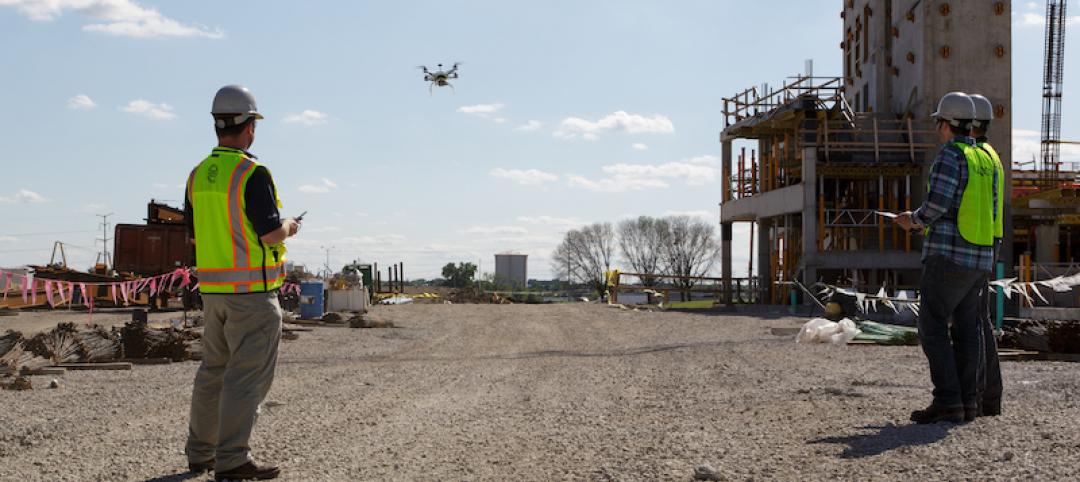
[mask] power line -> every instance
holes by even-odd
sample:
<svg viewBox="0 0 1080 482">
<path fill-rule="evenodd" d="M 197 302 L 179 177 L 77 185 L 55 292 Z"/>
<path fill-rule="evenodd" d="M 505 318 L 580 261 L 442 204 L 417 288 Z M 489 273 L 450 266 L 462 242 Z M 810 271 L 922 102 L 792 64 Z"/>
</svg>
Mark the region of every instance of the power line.
<svg viewBox="0 0 1080 482">
<path fill-rule="evenodd" d="M 6 236 L 15 237 L 23 237 L 46 236 L 56 235 L 75 234 L 80 234 L 95 233 L 97 230 L 84 230 L 80 231 L 65 231 L 49 232 L 27 233 L 6 234 Z"/>
<path fill-rule="evenodd" d="M 96 240 L 102 242 L 102 252 L 99 253 L 98 261 L 100 261 L 105 265 L 106 272 L 111 264 L 110 256 L 107 242 L 113 240 L 107 236 L 109 224 L 107 219 L 115 213 L 108 213 L 110 214 L 95 215 L 102 218 L 102 222 L 100 225 L 102 229 L 102 237 Z"/>
</svg>

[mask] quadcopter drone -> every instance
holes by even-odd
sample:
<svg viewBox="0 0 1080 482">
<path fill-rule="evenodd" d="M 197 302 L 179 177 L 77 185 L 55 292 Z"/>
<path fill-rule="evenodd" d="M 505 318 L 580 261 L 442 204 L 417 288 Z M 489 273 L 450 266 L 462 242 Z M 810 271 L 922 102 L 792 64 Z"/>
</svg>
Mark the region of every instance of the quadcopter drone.
<svg viewBox="0 0 1080 482">
<path fill-rule="evenodd" d="M 457 72 L 460 62 L 455 62 L 449 70 L 443 71 L 443 64 L 437 64 L 437 70 L 432 72 L 425 66 L 417 67 L 422 70 L 424 74 L 424 81 L 430 82 L 429 89 L 429 95 L 433 93 L 433 88 L 437 86 L 440 87 L 450 87 L 452 92 L 455 88 L 450 84 L 449 80 L 458 78 Z"/>
</svg>

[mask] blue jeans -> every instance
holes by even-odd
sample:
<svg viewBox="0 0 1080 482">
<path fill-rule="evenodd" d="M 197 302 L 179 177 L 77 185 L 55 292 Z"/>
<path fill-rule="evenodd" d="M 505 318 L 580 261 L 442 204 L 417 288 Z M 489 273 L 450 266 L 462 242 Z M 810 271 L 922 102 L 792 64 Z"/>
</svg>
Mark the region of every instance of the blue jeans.
<svg viewBox="0 0 1080 482">
<path fill-rule="evenodd" d="M 985 299 L 982 295 L 988 273 L 981 270 L 961 266 L 942 256 L 931 256 L 926 259 L 920 285 L 920 312 L 918 323 L 920 343 L 928 361 L 933 385 L 933 402 L 935 406 L 950 408 L 969 407 L 974 408 L 977 404 L 977 380 L 983 348 L 980 309 L 985 309 Z M 949 324 L 950 316 L 954 324 L 951 337 Z"/>
</svg>

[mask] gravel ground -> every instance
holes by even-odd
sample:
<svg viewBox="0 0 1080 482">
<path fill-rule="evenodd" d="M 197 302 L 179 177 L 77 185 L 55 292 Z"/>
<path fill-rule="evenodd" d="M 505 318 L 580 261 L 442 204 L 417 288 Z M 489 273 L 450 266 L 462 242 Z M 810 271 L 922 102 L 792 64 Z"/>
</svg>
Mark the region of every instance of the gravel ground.
<svg viewBox="0 0 1080 482">
<path fill-rule="evenodd" d="M 374 308 L 373 316 L 395 322 L 397 329 L 319 328 L 283 345 L 277 377 L 253 437 L 256 458 L 282 465 L 284 480 L 337 481 L 372 480 L 691 480 L 698 465 L 709 464 L 722 480 L 848 480 L 1071 479 L 1080 471 L 1080 374 L 1075 365 L 1049 362 L 1005 362 L 1005 415 L 964 425 L 913 426 L 907 415 L 930 400 L 926 363 L 917 347 L 795 345 L 791 337 L 769 336 L 769 326 L 798 326 L 800 319 L 625 311 L 597 305 L 569 305 L 412 305 Z M 189 394 L 196 362 L 138 367 L 129 372 L 69 372 L 59 389 L 0 393 L 0 480 L 207 480 L 182 472 Z M 46 387 L 47 377 L 34 377 L 35 387 Z"/>
</svg>

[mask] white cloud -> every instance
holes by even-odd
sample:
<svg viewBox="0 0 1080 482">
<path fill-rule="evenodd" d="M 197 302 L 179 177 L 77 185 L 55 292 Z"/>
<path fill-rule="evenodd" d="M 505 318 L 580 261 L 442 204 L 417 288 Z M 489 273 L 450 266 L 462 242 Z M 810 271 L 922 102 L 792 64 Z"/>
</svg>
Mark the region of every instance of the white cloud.
<svg viewBox="0 0 1080 482">
<path fill-rule="evenodd" d="M 1045 27 L 1045 13 L 1027 12 L 1023 12 L 1016 21 L 1016 23 L 1023 27 Z M 1067 26 L 1071 26 L 1080 24 L 1080 16 L 1069 16 L 1066 22 Z"/>
<path fill-rule="evenodd" d="M 543 127 L 543 123 L 539 121 L 535 120 L 529 120 L 526 124 L 516 127 L 515 130 L 522 131 L 533 131 L 538 130 Z"/>
<path fill-rule="evenodd" d="M 84 94 L 79 94 L 69 99 L 67 104 L 69 109 L 78 110 L 89 110 L 95 108 L 97 105 L 90 97 Z"/>
<path fill-rule="evenodd" d="M 10 236 L 0 236 L 0 242 L 9 242 L 11 243 L 18 242 L 18 238 L 17 238 Z"/>
<path fill-rule="evenodd" d="M 177 116 L 173 111 L 172 106 L 164 103 L 157 104 L 144 100 L 141 99 L 132 101 L 126 106 L 120 109 L 125 112 L 143 116 L 151 119 L 160 121 L 173 119 Z"/>
<path fill-rule="evenodd" d="M 19 189 L 13 196 L 0 196 L 0 203 L 11 204 L 44 203 L 50 200 L 36 192 L 25 189 Z"/>
<path fill-rule="evenodd" d="M 641 143 L 633 143 L 631 146 L 632 149 L 640 151 L 648 150 L 649 146 L 647 144 Z"/>
<path fill-rule="evenodd" d="M 568 184 L 573 187 L 580 187 L 589 190 L 599 192 L 619 192 L 650 189 L 664 188 L 669 187 L 668 183 L 661 180 L 649 179 L 632 179 L 609 178 L 596 180 L 592 180 L 578 175 L 567 176 Z"/>
<path fill-rule="evenodd" d="M 628 113 L 624 111 L 617 111 L 594 122 L 576 117 L 569 117 L 562 120 L 558 129 L 552 133 L 556 138 L 569 139 L 580 137 L 589 140 L 594 140 L 600 134 L 608 132 L 620 132 L 632 134 L 647 133 L 674 133 L 674 126 L 671 120 L 665 116 L 657 114 L 651 117 Z"/>
<path fill-rule="evenodd" d="M 321 179 L 321 184 L 309 184 L 301 185 L 298 189 L 300 192 L 312 194 L 318 194 L 327 193 L 338 188 L 337 183 L 326 178 Z"/>
<path fill-rule="evenodd" d="M 308 109 L 300 113 L 286 116 L 283 121 L 287 123 L 297 123 L 309 126 L 321 125 L 327 123 L 328 115 L 322 112 Z"/>
<path fill-rule="evenodd" d="M 542 215 L 540 216 L 520 216 L 516 218 L 516 221 L 531 224 L 535 224 L 552 226 L 562 228 L 568 228 L 581 226 L 587 224 L 587 222 L 581 219 L 572 217 L 568 218 L 554 217 L 552 216 Z"/>
<path fill-rule="evenodd" d="M 699 186 L 716 182 L 720 175 L 720 169 L 715 166 L 716 157 L 707 155 L 660 164 L 631 164 L 619 163 L 601 167 L 602 172 L 608 177 L 596 180 L 579 175 L 567 176 L 569 185 L 599 192 L 620 192 L 638 190 L 668 188 L 673 181 L 690 186 Z"/>
<path fill-rule="evenodd" d="M 218 39 L 224 36 L 222 30 L 210 30 L 204 26 L 194 25 L 186 25 L 163 15 L 156 9 L 142 6 L 132 0 L 0 0 L 0 7 L 13 7 L 21 14 L 34 21 L 52 21 L 58 18 L 66 11 L 70 10 L 98 22 L 82 26 L 84 31 L 139 38 L 162 37 L 200 37 Z"/>
<path fill-rule="evenodd" d="M 534 169 L 525 170 L 496 168 L 490 171 L 489 175 L 499 178 L 509 179 L 521 185 L 537 186 L 542 185 L 548 182 L 553 182 L 559 179 L 557 175 Z"/>
<path fill-rule="evenodd" d="M 475 226 L 460 232 L 463 234 L 470 235 L 493 236 L 509 236 L 524 235 L 529 234 L 527 230 L 523 228 L 510 226 Z"/>
<path fill-rule="evenodd" d="M 107 212 L 108 206 L 102 203 L 87 203 L 82 206 L 80 210 L 84 213 L 91 214 Z"/>
<path fill-rule="evenodd" d="M 703 219 L 709 221 L 714 221 L 718 222 L 719 218 L 718 213 L 702 210 L 678 211 L 674 210 L 664 211 L 663 216 L 685 216 Z"/>
<path fill-rule="evenodd" d="M 328 233 L 339 232 L 343 229 L 338 226 L 321 226 L 317 227 L 311 227 L 303 228 L 303 231 L 308 234 L 317 233 Z"/>
<path fill-rule="evenodd" d="M 508 122 L 508 118 L 498 117 L 491 120 L 496 123 L 501 124 Z"/>
<path fill-rule="evenodd" d="M 482 104 L 458 107 L 457 111 L 462 113 L 476 115 L 483 117 L 487 117 L 500 111 L 506 106 L 502 103 L 494 103 L 490 104 Z"/>
</svg>

